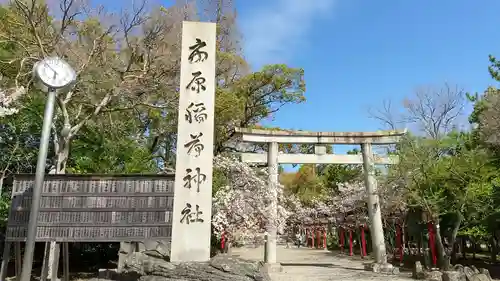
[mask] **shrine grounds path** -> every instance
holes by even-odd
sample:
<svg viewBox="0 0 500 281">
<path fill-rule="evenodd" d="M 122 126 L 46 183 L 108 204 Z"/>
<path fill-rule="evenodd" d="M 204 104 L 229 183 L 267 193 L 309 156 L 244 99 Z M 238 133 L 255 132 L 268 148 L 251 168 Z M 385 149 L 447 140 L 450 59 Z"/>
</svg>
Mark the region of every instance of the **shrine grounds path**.
<svg viewBox="0 0 500 281">
<path fill-rule="evenodd" d="M 296 249 L 296 247 L 287 249 L 283 246 L 278 245 L 277 254 L 277 261 L 281 263 L 283 268 L 283 272 L 275 272 L 270 274 L 273 281 L 366 281 L 407 281 L 411 280 L 411 273 L 407 272 L 403 272 L 396 276 L 384 275 L 377 274 L 363 270 L 363 263 L 371 262 L 371 260 L 363 260 L 359 257 L 350 257 L 323 250 L 316 250 L 305 248 Z M 245 259 L 256 260 L 263 260 L 263 255 L 264 251 L 263 247 L 253 248 L 247 246 L 242 248 L 232 248 L 232 255 Z"/>
</svg>

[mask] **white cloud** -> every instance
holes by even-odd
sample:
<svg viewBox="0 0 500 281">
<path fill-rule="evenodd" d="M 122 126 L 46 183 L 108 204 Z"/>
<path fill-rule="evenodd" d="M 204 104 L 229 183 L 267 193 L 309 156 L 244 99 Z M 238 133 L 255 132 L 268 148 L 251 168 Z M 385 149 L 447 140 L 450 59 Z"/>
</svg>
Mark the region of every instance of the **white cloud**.
<svg viewBox="0 0 500 281">
<path fill-rule="evenodd" d="M 243 30 L 245 53 L 247 58 L 254 67 L 258 67 L 270 63 L 283 62 L 304 47 L 304 42 L 307 38 L 307 34 L 313 27 L 314 20 L 331 14 L 332 8 L 335 0 L 278 0 L 270 1 L 268 0 L 265 6 L 258 8 L 251 13 L 242 15 L 241 22 L 241 26 Z"/>
</svg>

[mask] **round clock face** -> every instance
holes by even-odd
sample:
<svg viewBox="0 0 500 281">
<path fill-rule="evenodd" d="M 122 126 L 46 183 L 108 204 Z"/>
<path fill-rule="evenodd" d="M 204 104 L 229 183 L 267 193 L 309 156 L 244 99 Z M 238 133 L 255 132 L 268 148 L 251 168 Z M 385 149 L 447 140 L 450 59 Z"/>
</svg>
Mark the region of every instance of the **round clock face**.
<svg viewBox="0 0 500 281">
<path fill-rule="evenodd" d="M 64 87 L 72 83 L 76 78 L 76 74 L 70 65 L 63 60 L 59 58 L 55 57 L 50 57 L 38 62 L 35 68 L 35 73 L 42 82 L 49 87 L 57 89 Z"/>
</svg>

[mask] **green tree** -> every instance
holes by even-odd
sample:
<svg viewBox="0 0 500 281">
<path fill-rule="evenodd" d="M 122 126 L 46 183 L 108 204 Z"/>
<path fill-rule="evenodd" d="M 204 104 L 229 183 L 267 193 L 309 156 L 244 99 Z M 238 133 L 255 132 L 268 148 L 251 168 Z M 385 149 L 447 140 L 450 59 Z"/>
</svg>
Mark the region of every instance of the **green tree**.
<svg viewBox="0 0 500 281">
<path fill-rule="evenodd" d="M 497 233 L 500 227 L 497 221 L 500 213 L 500 180 L 497 175 L 500 173 L 500 144 L 498 130 L 500 127 L 500 112 L 498 108 L 500 104 L 499 91 L 496 87 L 488 87 L 482 95 L 476 94 L 469 94 L 468 99 L 475 104 L 473 111 L 469 117 L 469 122 L 475 127 L 472 131 L 473 138 L 471 144 L 472 147 L 480 147 L 488 152 L 489 167 L 491 171 L 489 174 L 484 175 L 484 183 L 492 186 L 492 197 L 493 202 L 488 211 L 488 216 L 486 220 L 479 220 L 476 218 L 470 222 L 470 226 L 461 230 L 462 233 L 472 237 L 484 239 L 490 237 L 492 244 L 492 257 L 495 261 L 498 250 L 500 238 Z M 497 81 L 500 81 L 499 71 L 500 65 L 498 60 L 494 56 L 490 55 L 490 62 L 489 71 L 492 78 Z"/>
<path fill-rule="evenodd" d="M 78 74 L 78 82 L 72 91 L 58 96 L 53 133 L 54 137 L 55 165 L 56 172 L 64 172 L 69 161 L 71 144 L 85 127 L 92 127 L 102 119 L 119 112 L 123 119 L 136 119 L 143 132 L 139 145 L 150 145 L 149 149 L 163 169 L 172 169 L 175 162 L 175 151 L 177 116 L 177 86 L 179 78 L 180 44 L 179 38 L 181 20 L 197 20 L 200 14 L 198 6 L 191 3 L 184 5 L 176 4 L 167 8 L 154 9 L 148 14 L 142 1 L 130 11 L 122 13 L 118 22 L 113 21 L 113 17 L 99 10 L 79 6 L 75 1 L 65 0 L 61 2 L 60 11 L 51 10 L 41 1 L 29 6 L 20 0 L 14 0 L 10 6 L 2 6 L 2 11 L 7 19 L 0 24 L 0 36 L 6 40 L 0 41 L 1 56 L 0 69 L 9 79 L 6 83 L 13 85 L 23 85 L 31 95 L 35 92 L 30 83 L 29 74 L 34 62 L 48 55 L 61 55 L 74 66 Z M 303 69 L 290 68 L 285 65 L 270 65 L 255 73 L 250 73 L 239 46 L 234 8 L 229 1 L 217 1 L 206 5 L 204 14 L 217 23 L 217 56 L 216 125 L 216 154 L 230 148 L 232 133 L 235 126 L 250 126 L 274 113 L 285 104 L 304 101 Z M 82 10 L 91 11 L 83 16 Z M 48 14 L 61 15 L 53 17 Z"/>
<path fill-rule="evenodd" d="M 391 176 L 401 180 L 407 203 L 410 208 L 421 209 L 426 215 L 429 221 L 432 221 L 436 229 L 437 237 L 436 242 L 438 247 L 440 266 L 446 269 L 450 266 L 451 251 L 445 251 L 442 236 L 443 232 L 440 227 L 444 215 L 454 215 L 453 228 L 447 233 L 449 245 L 453 245 L 464 216 L 469 223 L 474 219 L 479 220 L 484 219 L 491 203 L 492 185 L 484 181 L 485 175 L 491 174 L 491 169 L 487 164 L 488 158 L 487 152 L 483 150 L 469 150 L 464 148 L 464 143 L 468 142 L 469 134 L 450 134 L 442 139 L 431 139 L 409 136 L 402 141 L 398 147 L 400 162 L 391 172 Z"/>
<path fill-rule="evenodd" d="M 318 169 L 319 174 L 324 186 L 328 189 L 338 193 L 338 184 L 345 183 L 353 183 L 351 182 L 362 180 L 361 177 L 363 173 L 362 165 L 350 165 L 330 164 L 325 165 L 321 165 Z M 351 155 L 360 154 L 359 150 L 355 149 L 347 152 L 347 154 Z"/>
<path fill-rule="evenodd" d="M 314 172 L 314 165 L 310 164 L 303 164 L 299 169 L 293 176 L 293 179 L 289 183 L 288 190 L 295 194 L 299 199 L 303 203 L 307 205 L 318 199 L 322 199 L 326 195 L 325 188 L 321 180 Z"/>
<path fill-rule="evenodd" d="M 68 163 L 68 172 L 75 173 L 81 174 L 90 173 L 128 174 L 126 173 L 155 173 L 159 172 L 159 166 L 152 155 L 148 147 L 139 143 L 140 139 L 133 138 L 133 128 L 129 128 L 131 124 L 117 120 L 107 126 L 102 126 L 105 124 L 94 124 L 90 123 L 82 128 L 82 133 L 73 140 L 72 147 L 72 151 L 70 159 Z"/>
<path fill-rule="evenodd" d="M 40 113 L 43 112 L 43 97 L 39 96 L 27 97 L 21 99 L 31 106 L 27 107 L 20 107 L 18 114 L 0 117 L 0 194 L 10 190 L 3 190 L 3 186 L 4 180 L 13 174 L 18 173 L 34 173 L 36 165 L 41 127 Z M 50 167 L 50 158 L 47 166 Z M 51 149 L 49 153 L 54 153 Z"/>
</svg>

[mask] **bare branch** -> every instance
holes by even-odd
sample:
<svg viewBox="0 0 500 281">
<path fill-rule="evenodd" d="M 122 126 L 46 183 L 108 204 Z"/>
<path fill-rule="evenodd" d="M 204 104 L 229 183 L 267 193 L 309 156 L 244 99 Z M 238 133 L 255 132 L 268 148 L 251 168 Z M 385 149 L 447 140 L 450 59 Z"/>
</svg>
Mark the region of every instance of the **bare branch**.
<svg viewBox="0 0 500 281">
<path fill-rule="evenodd" d="M 403 106 L 404 111 L 399 117 L 395 113 L 391 102 L 384 100 L 382 109 L 374 110 L 370 110 L 370 116 L 380 122 L 385 128 L 392 129 L 396 129 L 402 125 L 409 126 L 413 125 L 418 130 L 424 133 L 426 137 L 437 139 L 455 129 L 459 124 L 465 105 L 465 97 L 466 93 L 464 89 L 457 86 L 452 87 L 447 83 L 442 88 L 422 87 L 418 88 L 412 97 L 404 99 Z"/>
<path fill-rule="evenodd" d="M 393 107 L 392 106 L 392 102 L 389 100 L 383 100 L 383 108 L 379 109 L 375 109 L 371 108 L 368 110 L 369 114 L 370 117 L 377 120 L 382 124 L 383 128 L 383 129 L 387 129 L 394 130 L 399 128 L 399 125 L 404 122 L 402 122 L 400 117 L 395 116 L 396 114 Z"/>
<path fill-rule="evenodd" d="M 431 88 L 422 88 L 417 90 L 415 99 L 405 100 L 404 105 L 408 112 L 406 116 L 407 122 L 416 124 L 427 136 L 437 140 L 443 135 L 448 133 L 457 126 L 457 118 L 463 113 L 465 98 L 465 90 L 456 86 L 452 89 L 447 83 L 442 88 L 435 90 Z"/>
<path fill-rule="evenodd" d="M 20 0 L 14 0 L 14 2 L 17 8 L 24 14 L 25 18 L 30 26 L 33 35 L 36 39 L 39 49 L 39 50 L 43 57 L 47 57 L 47 53 L 45 49 L 45 45 L 43 42 L 37 29 L 37 23 L 35 18 L 35 14 L 37 6 L 37 2 L 36 0 L 32 0 L 31 3 L 31 7 L 28 6 L 24 1 Z"/>
</svg>

